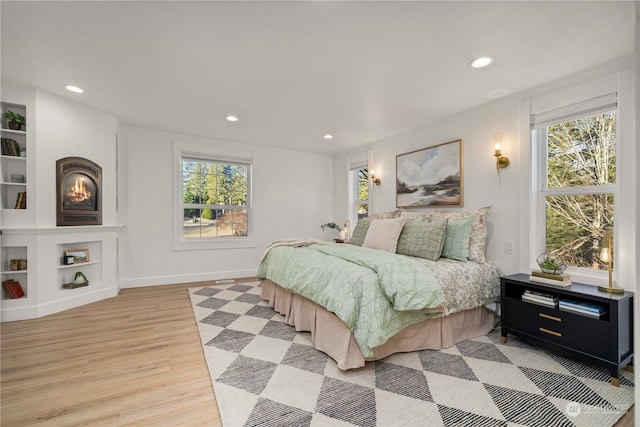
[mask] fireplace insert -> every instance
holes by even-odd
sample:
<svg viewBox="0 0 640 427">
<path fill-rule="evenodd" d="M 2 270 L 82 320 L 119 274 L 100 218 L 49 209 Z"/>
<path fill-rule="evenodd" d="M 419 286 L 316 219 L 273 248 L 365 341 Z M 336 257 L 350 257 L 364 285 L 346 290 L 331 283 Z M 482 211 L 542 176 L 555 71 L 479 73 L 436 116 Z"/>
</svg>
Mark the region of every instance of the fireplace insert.
<svg viewBox="0 0 640 427">
<path fill-rule="evenodd" d="M 102 188 L 102 168 L 90 160 L 79 157 L 68 157 L 57 160 L 56 164 L 57 208 L 57 226 L 102 225 L 102 220 L 101 192 Z"/>
</svg>

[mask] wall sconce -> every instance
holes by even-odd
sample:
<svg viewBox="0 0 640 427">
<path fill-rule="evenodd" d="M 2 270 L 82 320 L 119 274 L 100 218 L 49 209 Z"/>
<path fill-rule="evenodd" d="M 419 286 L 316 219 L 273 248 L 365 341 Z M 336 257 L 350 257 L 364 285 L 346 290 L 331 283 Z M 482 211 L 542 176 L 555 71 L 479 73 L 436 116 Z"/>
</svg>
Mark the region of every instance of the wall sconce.
<svg viewBox="0 0 640 427">
<path fill-rule="evenodd" d="M 608 275 L 608 287 L 604 286 L 598 286 L 598 290 L 604 292 L 620 294 L 624 293 L 624 289 L 616 287 L 613 287 L 612 280 L 612 260 L 613 252 L 612 239 L 611 232 L 607 232 L 602 242 L 602 248 L 600 252 L 599 258 L 602 262 L 607 263 Z"/>
<path fill-rule="evenodd" d="M 372 182 L 376 185 L 380 185 L 381 183 L 381 182 L 380 178 L 375 177 L 375 174 L 373 170 L 371 170 L 371 178 Z"/>
<path fill-rule="evenodd" d="M 496 165 L 498 176 L 500 173 L 500 169 L 505 168 L 509 165 L 509 159 L 505 156 L 502 155 L 501 150 L 501 146 L 502 138 L 501 133 L 497 133 L 494 135 L 495 151 L 494 155 L 496 158 Z"/>
</svg>

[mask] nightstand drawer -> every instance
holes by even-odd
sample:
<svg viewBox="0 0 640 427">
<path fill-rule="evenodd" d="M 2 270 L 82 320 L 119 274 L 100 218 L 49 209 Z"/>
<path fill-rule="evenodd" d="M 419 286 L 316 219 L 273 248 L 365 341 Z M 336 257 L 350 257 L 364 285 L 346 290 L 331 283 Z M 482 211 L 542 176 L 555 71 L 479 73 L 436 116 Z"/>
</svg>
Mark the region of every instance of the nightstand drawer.
<svg viewBox="0 0 640 427">
<path fill-rule="evenodd" d="M 524 302 L 513 298 L 507 298 L 506 303 L 507 318 L 509 319 L 509 327 L 514 328 L 554 343 L 592 354 L 598 357 L 606 358 L 610 357 L 609 338 L 609 322 L 581 315 Z"/>
</svg>

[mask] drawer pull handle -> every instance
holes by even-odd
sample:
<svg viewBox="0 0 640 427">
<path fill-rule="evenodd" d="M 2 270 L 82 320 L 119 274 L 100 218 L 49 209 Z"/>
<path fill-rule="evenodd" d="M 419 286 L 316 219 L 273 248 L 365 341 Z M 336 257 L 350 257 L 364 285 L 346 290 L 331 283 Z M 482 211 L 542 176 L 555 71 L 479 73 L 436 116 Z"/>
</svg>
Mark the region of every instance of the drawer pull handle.
<svg viewBox="0 0 640 427">
<path fill-rule="evenodd" d="M 558 337 L 562 337 L 562 333 L 557 332 L 553 331 L 541 327 L 538 329 L 542 332 L 544 332 Z"/>
<path fill-rule="evenodd" d="M 543 313 L 539 313 L 539 316 L 548 319 L 553 320 L 559 322 L 563 321 L 562 320 L 561 318 L 553 316 Z"/>
</svg>

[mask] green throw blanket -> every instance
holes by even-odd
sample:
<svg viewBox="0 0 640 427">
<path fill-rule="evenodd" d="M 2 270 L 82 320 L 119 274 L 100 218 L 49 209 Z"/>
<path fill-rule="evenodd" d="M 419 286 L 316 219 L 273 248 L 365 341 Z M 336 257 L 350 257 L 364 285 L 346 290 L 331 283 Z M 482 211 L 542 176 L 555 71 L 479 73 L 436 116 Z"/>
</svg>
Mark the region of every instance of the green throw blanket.
<svg viewBox="0 0 640 427">
<path fill-rule="evenodd" d="M 427 267 L 407 257 L 377 250 L 346 244 L 320 242 L 303 247 L 283 246 L 271 247 L 259 267 L 257 278 L 266 278 L 291 291 L 307 298 L 337 315 L 350 328 L 365 357 L 373 356 L 372 349 L 385 343 L 388 339 L 408 325 L 442 314 L 443 292 L 436 278 Z"/>
</svg>

